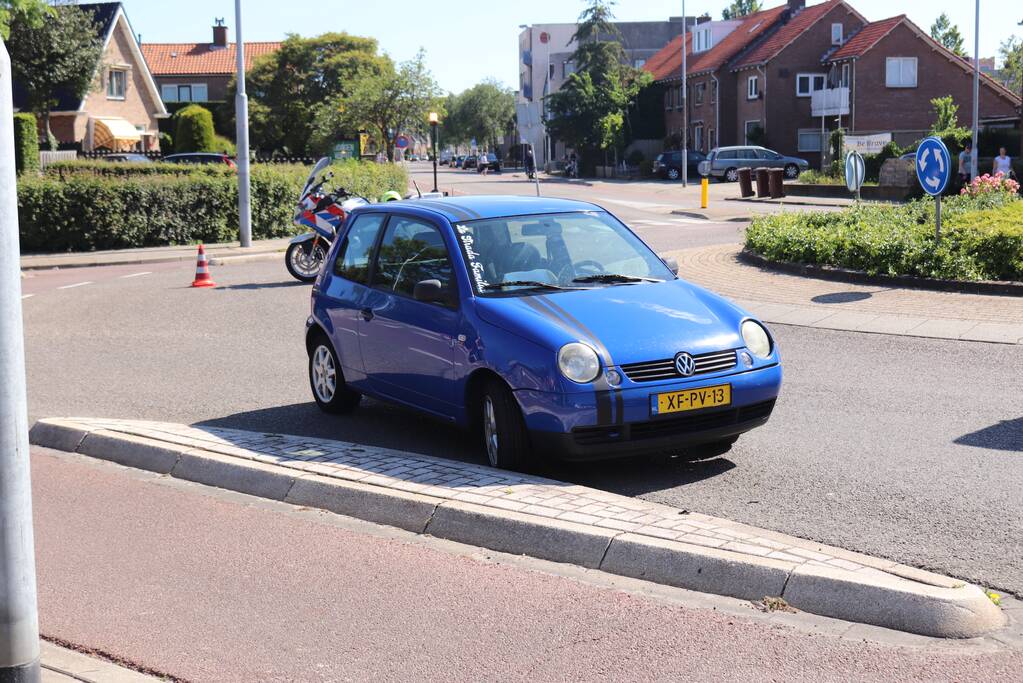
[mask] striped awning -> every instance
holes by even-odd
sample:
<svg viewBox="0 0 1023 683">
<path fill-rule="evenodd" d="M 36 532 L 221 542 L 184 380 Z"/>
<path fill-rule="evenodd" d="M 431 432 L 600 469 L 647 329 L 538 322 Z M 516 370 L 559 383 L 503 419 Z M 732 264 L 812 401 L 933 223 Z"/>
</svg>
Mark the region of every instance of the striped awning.
<svg viewBox="0 0 1023 683">
<path fill-rule="evenodd" d="M 115 151 L 131 150 L 141 141 L 142 132 L 138 131 L 135 126 L 125 119 L 117 117 L 93 117 L 93 149 L 105 148 Z"/>
</svg>

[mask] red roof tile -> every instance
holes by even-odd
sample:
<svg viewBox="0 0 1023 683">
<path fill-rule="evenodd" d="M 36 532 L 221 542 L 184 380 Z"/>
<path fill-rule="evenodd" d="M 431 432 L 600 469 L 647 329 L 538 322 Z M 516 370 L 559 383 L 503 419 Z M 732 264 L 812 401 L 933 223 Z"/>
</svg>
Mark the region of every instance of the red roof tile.
<svg viewBox="0 0 1023 683">
<path fill-rule="evenodd" d="M 905 19 L 906 15 L 900 15 L 865 25 L 860 31 L 856 33 L 840 48 L 830 56 L 828 60 L 839 60 L 860 57 L 891 31 L 896 26 Z"/>
<path fill-rule="evenodd" d="M 842 4 L 842 0 L 829 0 L 820 4 L 804 8 L 774 34 L 741 60 L 735 67 L 740 68 L 764 63 L 773 58 L 838 4 Z"/>
<path fill-rule="evenodd" d="M 153 43 L 142 43 L 141 49 L 153 76 L 195 74 L 233 74 L 236 69 L 236 55 L 235 44 L 231 43 L 227 47 L 211 49 L 211 43 L 183 43 L 175 44 Z M 245 44 L 245 54 L 246 70 L 250 69 L 254 59 L 259 56 L 274 52 L 283 44 L 279 42 L 253 42 Z"/>
<path fill-rule="evenodd" d="M 691 48 L 691 33 L 687 34 L 689 41 L 687 54 L 690 58 L 687 64 L 688 73 L 693 74 L 715 70 L 726 63 L 757 38 L 772 27 L 778 21 L 786 7 L 783 5 L 756 13 L 743 18 L 743 22 L 708 51 L 693 56 Z M 678 36 L 647 61 L 643 68 L 653 73 L 655 80 L 660 80 L 679 77 L 681 73 L 681 36 Z"/>
</svg>

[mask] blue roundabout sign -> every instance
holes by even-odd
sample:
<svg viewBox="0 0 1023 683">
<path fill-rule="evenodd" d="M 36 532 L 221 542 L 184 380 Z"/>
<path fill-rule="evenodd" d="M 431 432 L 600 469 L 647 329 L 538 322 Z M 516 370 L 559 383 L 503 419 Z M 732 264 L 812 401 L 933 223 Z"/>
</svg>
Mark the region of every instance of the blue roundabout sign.
<svg viewBox="0 0 1023 683">
<path fill-rule="evenodd" d="M 928 137 L 921 142 L 916 153 L 915 163 L 918 179 L 925 192 L 933 196 L 940 195 L 945 189 L 950 178 L 952 164 L 948 149 L 940 139 L 935 137 Z"/>
</svg>

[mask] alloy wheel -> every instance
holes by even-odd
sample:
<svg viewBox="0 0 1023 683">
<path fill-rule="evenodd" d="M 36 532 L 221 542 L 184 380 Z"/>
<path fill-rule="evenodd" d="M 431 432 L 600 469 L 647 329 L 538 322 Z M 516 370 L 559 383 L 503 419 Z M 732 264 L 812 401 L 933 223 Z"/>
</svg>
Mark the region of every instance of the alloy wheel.
<svg viewBox="0 0 1023 683">
<path fill-rule="evenodd" d="M 484 435 L 488 458 L 491 466 L 498 467 L 499 449 L 498 430 L 495 411 L 492 400 L 490 396 L 486 396 L 484 400 L 484 413 L 483 417 L 484 427 Z"/>
<path fill-rule="evenodd" d="M 738 173 L 736 169 L 729 169 L 726 173 L 726 180 L 730 182 L 734 182 L 738 180 Z"/>
<path fill-rule="evenodd" d="M 316 347 L 311 365 L 311 370 L 313 377 L 313 386 L 318 398 L 324 403 L 330 403 L 336 391 L 336 379 L 337 375 L 333 357 L 329 349 L 322 344 Z"/>
</svg>

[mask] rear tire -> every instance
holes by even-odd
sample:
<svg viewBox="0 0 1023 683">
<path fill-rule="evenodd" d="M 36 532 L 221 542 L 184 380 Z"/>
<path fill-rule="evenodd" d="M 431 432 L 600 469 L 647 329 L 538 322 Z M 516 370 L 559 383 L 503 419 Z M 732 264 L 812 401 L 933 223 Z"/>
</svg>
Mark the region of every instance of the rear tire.
<svg viewBox="0 0 1023 683">
<path fill-rule="evenodd" d="M 738 181 L 738 170 L 735 168 L 730 168 L 725 171 L 724 178 L 727 182 L 734 182 Z"/>
<path fill-rule="evenodd" d="M 671 181 L 677 181 L 680 177 L 680 173 L 679 169 L 675 168 L 669 168 L 667 171 L 667 179 Z"/>
<path fill-rule="evenodd" d="M 347 414 L 355 410 L 361 401 L 361 394 L 350 389 L 346 384 L 338 357 L 332 345 L 323 333 L 315 335 L 309 346 L 309 361 L 308 366 L 310 385 L 314 399 L 322 411 L 333 414 Z"/>
<path fill-rule="evenodd" d="M 484 448 L 491 466 L 496 468 L 522 471 L 532 463 L 532 452 L 528 432 L 519 406 L 510 389 L 501 381 L 494 379 L 488 381 L 484 388 L 479 406 Z"/>
</svg>

